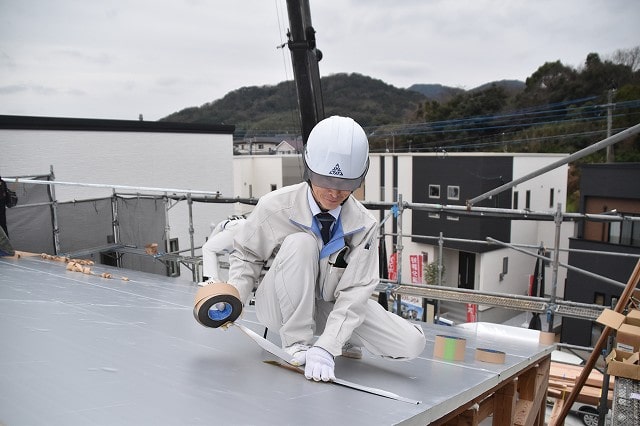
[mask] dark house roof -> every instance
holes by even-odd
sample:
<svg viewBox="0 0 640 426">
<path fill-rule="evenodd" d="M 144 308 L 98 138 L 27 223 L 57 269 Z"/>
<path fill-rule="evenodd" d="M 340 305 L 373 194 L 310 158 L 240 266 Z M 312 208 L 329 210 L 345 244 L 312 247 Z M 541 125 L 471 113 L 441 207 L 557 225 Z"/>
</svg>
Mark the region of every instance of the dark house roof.
<svg viewBox="0 0 640 426">
<path fill-rule="evenodd" d="M 160 121 L 123 120 L 55 117 L 25 116 L 0 115 L 0 129 L 37 130 L 95 131 L 130 132 L 151 132 L 186 133 L 232 134 L 235 130 L 235 125 L 216 125 L 196 123 L 184 123 Z"/>
</svg>

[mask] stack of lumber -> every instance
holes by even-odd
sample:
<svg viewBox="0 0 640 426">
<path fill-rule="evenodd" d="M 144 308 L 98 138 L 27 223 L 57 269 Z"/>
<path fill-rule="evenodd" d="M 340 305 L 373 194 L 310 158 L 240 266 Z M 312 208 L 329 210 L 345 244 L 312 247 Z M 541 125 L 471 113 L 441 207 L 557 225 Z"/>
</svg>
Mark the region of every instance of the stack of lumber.
<svg viewBox="0 0 640 426">
<path fill-rule="evenodd" d="M 551 361 L 550 370 L 548 396 L 562 400 L 566 399 L 569 393 L 571 393 L 578 378 L 582 374 L 583 367 L 579 366 Z M 603 374 L 594 369 L 590 373 L 584 385 L 576 398 L 576 402 L 582 403 L 595 406 L 599 405 L 603 380 Z M 610 377 L 608 396 L 608 406 L 611 408 L 613 394 L 614 376 Z"/>
</svg>

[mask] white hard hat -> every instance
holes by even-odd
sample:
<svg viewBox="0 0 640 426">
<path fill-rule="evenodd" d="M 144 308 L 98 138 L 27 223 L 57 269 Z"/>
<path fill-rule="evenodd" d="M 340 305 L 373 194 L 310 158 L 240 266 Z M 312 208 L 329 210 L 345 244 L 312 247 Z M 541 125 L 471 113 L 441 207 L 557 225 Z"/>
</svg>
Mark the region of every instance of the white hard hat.
<svg viewBox="0 0 640 426">
<path fill-rule="evenodd" d="M 368 140 L 364 131 L 360 125 L 350 118 L 338 116 L 332 116 L 317 123 L 310 133 L 304 150 L 305 179 L 317 186 L 324 188 L 353 191 L 360 186 L 367 172 L 369 164 L 368 148 L 369 148 Z"/>
</svg>

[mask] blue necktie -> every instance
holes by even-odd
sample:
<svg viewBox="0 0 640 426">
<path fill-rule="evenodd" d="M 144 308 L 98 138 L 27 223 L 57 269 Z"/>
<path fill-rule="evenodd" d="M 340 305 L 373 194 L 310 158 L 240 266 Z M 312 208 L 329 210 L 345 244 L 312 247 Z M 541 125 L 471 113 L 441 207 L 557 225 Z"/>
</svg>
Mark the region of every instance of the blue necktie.
<svg viewBox="0 0 640 426">
<path fill-rule="evenodd" d="M 321 234 L 324 245 L 330 240 L 331 232 L 331 227 L 335 219 L 331 214 L 326 212 L 323 212 L 316 215 L 316 217 L 319 221 L 321 225 Z"/>
</svg>

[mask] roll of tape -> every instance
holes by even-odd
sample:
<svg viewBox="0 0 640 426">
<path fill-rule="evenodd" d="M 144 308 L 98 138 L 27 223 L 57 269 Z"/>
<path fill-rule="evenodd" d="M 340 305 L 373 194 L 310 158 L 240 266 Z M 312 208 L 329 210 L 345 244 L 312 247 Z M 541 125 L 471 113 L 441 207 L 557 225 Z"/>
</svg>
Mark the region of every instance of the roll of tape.
<svg viewBox="0 0 640 426">
<path fill-rule="evenodd" d="M 540 331 L 539 338 L 539 343 L 545 345 L 553 345 L 555 342 L 555 334 L 552 332 L 548 332 Z"/>
<path fill-rule="evenodd" d="M 229 284 L 225 283 L 214 283 L 200 288 L 197 292 L 195 298 L 193 314 L 196 321 L 205 326 L 215 328 L 219 327 L 229 322 L 233 322 L 239 317 L 242 310 L 242 305 L 239 294 L 236 288 Z"/>
<path fill-rule="evenodd" d="M 491 349 L 483 348 L 477 348 L 475 352 L 475 359 L 483 362 L 499 364 L 504 364 L 506 356 L 505 352 L 500 351 Z"/>
<path fill-rule="evenodd" d="M 463 361 L 466 347 L 466 339 L 453 336 L 437 335 L 435 339 L 434 356 L 449 361 Z"/>
</svg>

